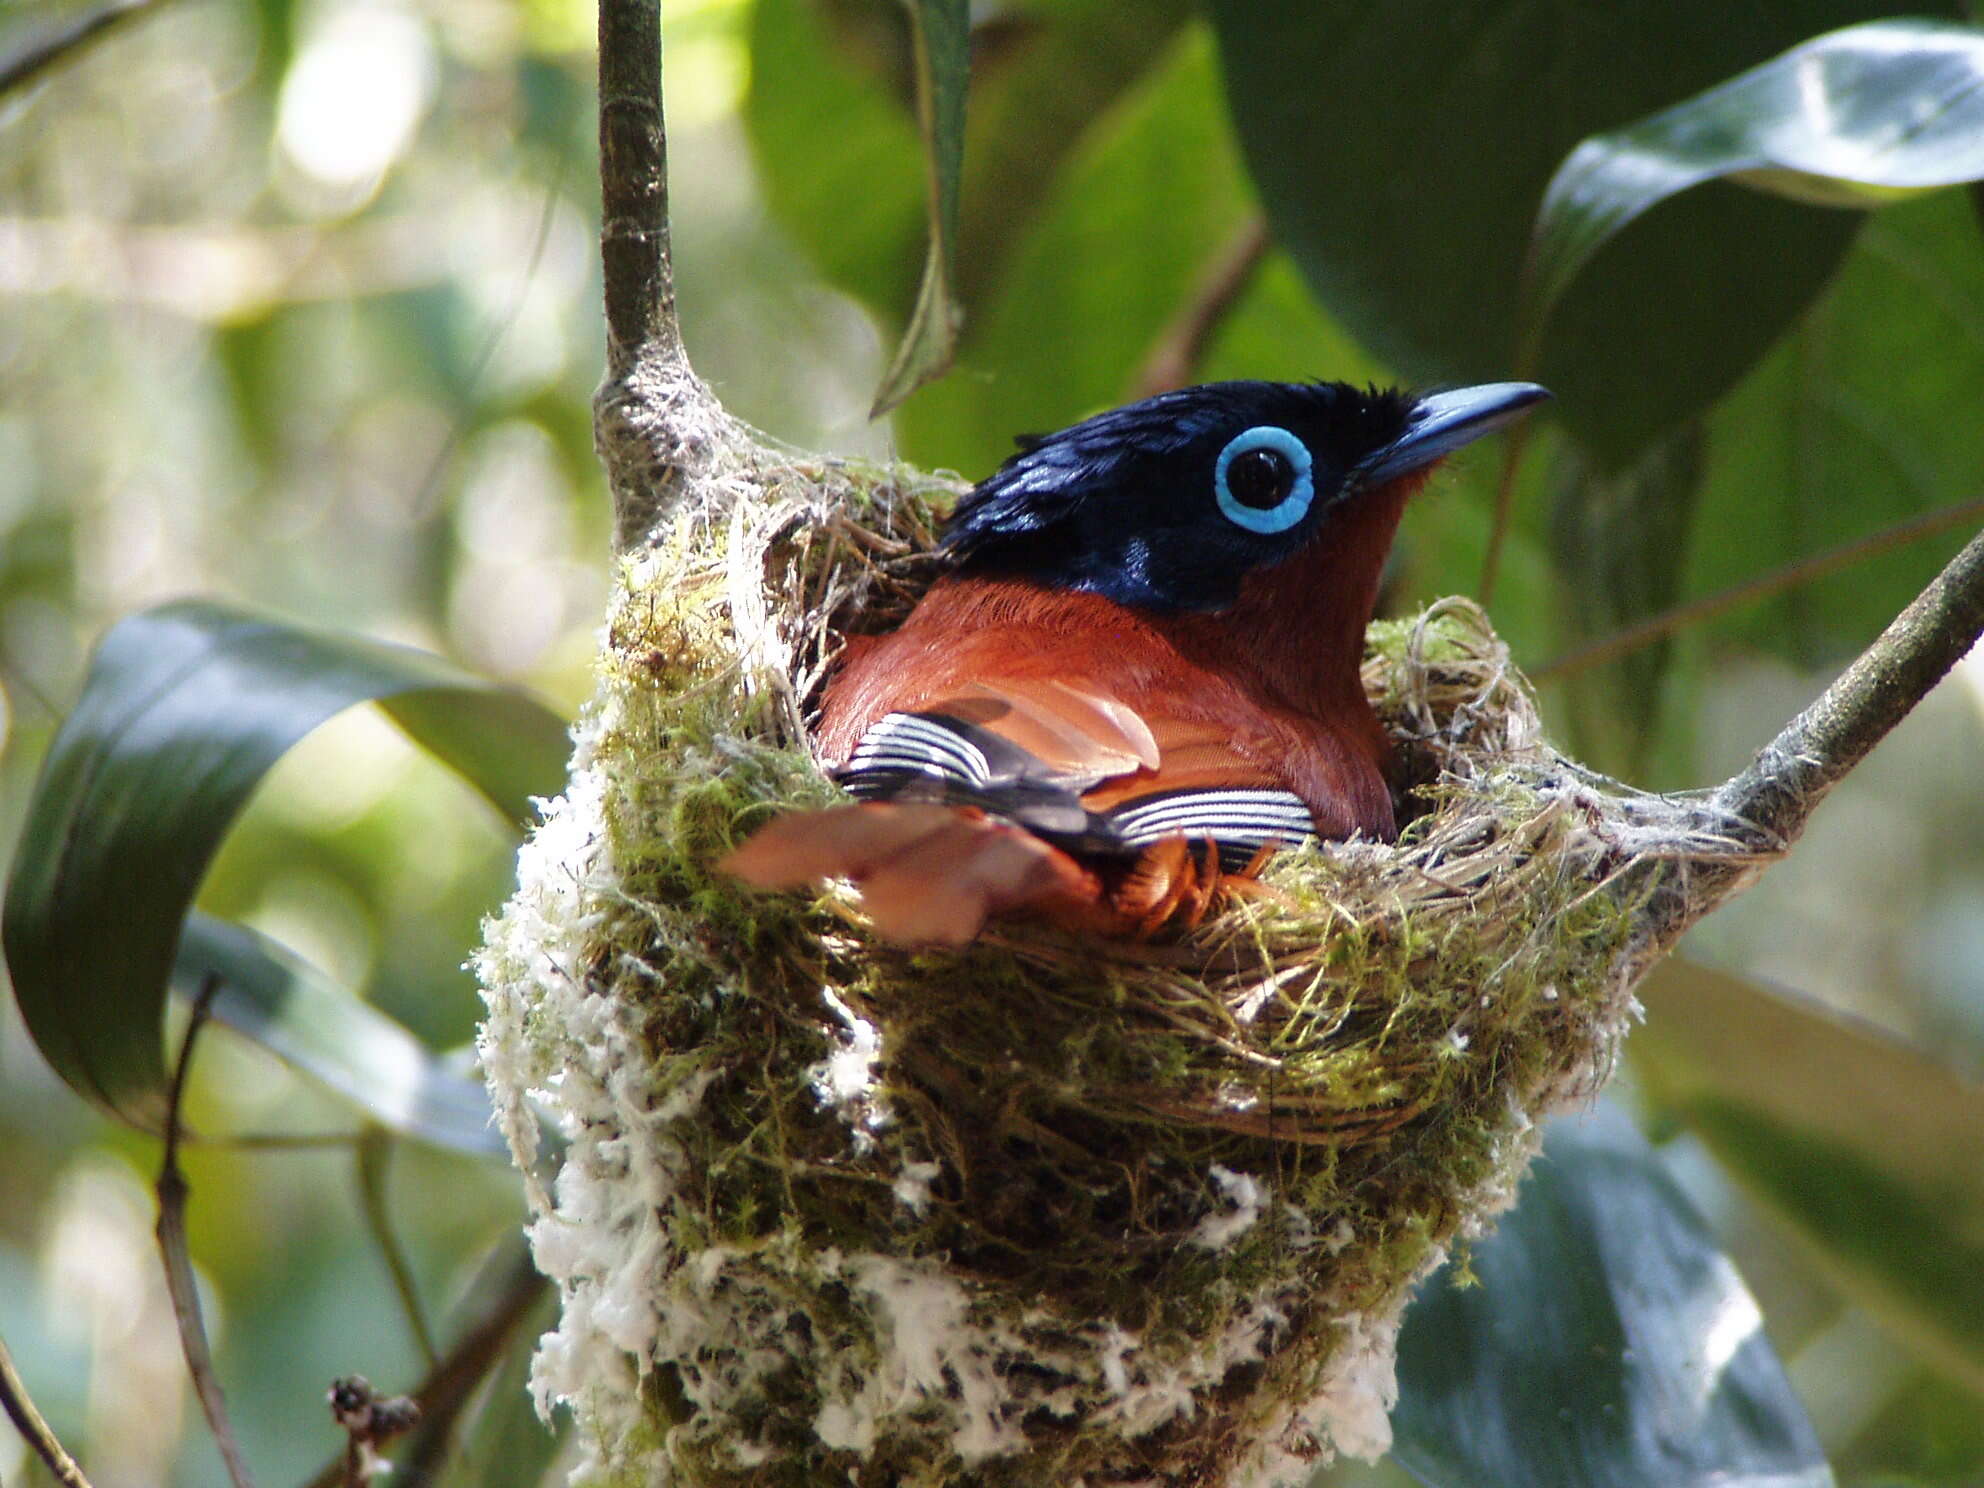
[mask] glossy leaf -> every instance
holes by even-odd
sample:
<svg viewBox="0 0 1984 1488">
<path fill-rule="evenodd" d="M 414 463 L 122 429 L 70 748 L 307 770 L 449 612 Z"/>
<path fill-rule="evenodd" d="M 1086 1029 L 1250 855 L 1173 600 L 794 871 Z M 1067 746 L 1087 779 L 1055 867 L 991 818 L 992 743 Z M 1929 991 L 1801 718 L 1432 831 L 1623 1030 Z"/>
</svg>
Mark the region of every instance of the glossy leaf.
<svg viewBox="0 0 1984 1488">
<path fill-rule="evenodd" d="M 1399 1349 L 1400 1403 L 1393 1416 L 1395 1460 L 1430 1488 L 1471 1488 L 1484 1484 L 1576 1484 L 1583 1488 L 1823 1488 L 1834 1481 L 1817 1439 L 1764 1334 L 1756 1301 L 1631 1121 L 1614 1107 L 1602 1106 L 1591 1113 L 1555 1119 L 1516 1207 L 1471 1254 L 1479 1284 L 1462 1290 L 1436 1275 L 1408 1311 Z"/>
<path fill-rule="evenodd" d="M 1882 0 L 1808 0 L 1796 6 L 1729 6 L 1710 0 L 1627 0 L 1568 9 L 1513 0 L 1213 0 L 1229 104 L 1277 238 L 1296 258 L 1326 310 L 1409 381 L 1477 381 L 1510 375 L 1517 353 L 1519 272 L 1536 204 L 1555 169 L 1583 138 L 1675 103 L 1830 28 L 1908 9 Z M 1605 248 L 1556 306 L 1535 373 L 1559 395 L 1554 409 L 1609 467 L 1627 464 L 1650 439 L 1708 407 L 1753 365 L 1820 290 L 1848 247 L 1858 216 L 1814 211 L 1757 193 L 1708 189 L 1667 203 Z"/>
<path fill-rule="evenodd" d="M 1023 242 L 1068 162 L 1083 147 L 1093 127 L 1106 127 L 1111 110 L 1166 62 L 1180 33 L 1196 15 L 1189 0 L 1052 0 L 1048 3 L 995 9 L 974 32 L 974 60 L 959 233 L 959 281 L 975 311 L 1002 291 L 1005 266 Z"/>
<path fill-rule="evenodd" d="M 919 289 L 903 337 L 877 392 L 870 417 L 879 418 L 924 384 L 943 374 L 954 358 L 962 313 L 953 283 L 970 53 L 969 16 L 966 0 L 909 0 L 919 124 L 925 161 L 928 241 Z"/>
<path fill-rule="evenodd" d="M 1825 1269 L 1854 1297 L 1888 1320 L 1930 1360 L 1984 1393 L 1984 1168 L 1978 1153 L 1984 1126 L 1984 1089 L 1918 1051 L 1802 997 L 1680 960 L 1659 967 L 1641 991 L 1648 1019 L 1631 1046 L 1655 1093 L 1690 1122 L 1739 1179 L 1811 1242 Z"/>
<path fill-rule="evenodd" d="M 1911 194 L 1984 178 L 1984 29 L 1941 20 L 1909 18 L 1871 22 L 1820 36 L 1669 109 L 1580 143 L 1551 180 L 1540 208 L 1532 245 L 1522 337 L 1537 337 L 1552 305 L 1605 242 L 1656 203 L 1709 180 L 1730 177 L 1796 201 L 1835 207 L 1876 208 Z"/>
<path fill-rule="evenodd" d="M 508 1146 L 492 1124 L 489 1099 L 481 1081 L 452 1068 L 409 1031 L 283 947 L 252 930 L 196 912 L 186 919 L 170 979 L 173 989 L 186 997 L 196 995 L 210 975 L 219 983 L 211 1008 L 215 1020 L 237 1031 L 361 1109 L 386 1129 L 443 1147 L 508 1162 Z"/>
<path fill-rule="evenodd" d="M 307 630 L 209 603 L 182 601 L 130 617 L 108 632 L 44 761 L 8 887 L 3 939 L 16 996 L 36 1045 L 66 1082 L 99 1106 L 141 1126 L 157 1124 L 166 1082 L 159 1021 L 183 921 L 214 851 L 268 768 L 304 734 L 353 703 L 375 700 L 514 820 L 528 817 L 530 790 L 555 791 L 567 751 L 563 724 L 539 703 L 410 648 Z"/>
</svg>

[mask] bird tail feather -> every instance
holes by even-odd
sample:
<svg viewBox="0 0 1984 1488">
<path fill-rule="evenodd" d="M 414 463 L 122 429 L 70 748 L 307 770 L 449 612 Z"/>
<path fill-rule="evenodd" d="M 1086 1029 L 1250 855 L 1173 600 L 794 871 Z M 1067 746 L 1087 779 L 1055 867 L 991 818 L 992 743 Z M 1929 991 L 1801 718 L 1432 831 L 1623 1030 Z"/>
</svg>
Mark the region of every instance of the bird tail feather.
<svg viewBox="0 0 1984 1488">
<path fill-rule="evenodd" d="M 924 804 L 867 803 L 779 817 L 727 856 L 719 867 L 759 888 L 793 888 L 833 876 L 851 879 L 861 890 L 867 912 L 880 934 L 901 944 L 963 946 L 976 937 L 989 915 L 1035 913 L 1072 928 L 1101 928 L 1118 918 L 1104 906 L 1101 879 L 1065 852 L 1022 829 L 974 809 Z"/>
</svg>

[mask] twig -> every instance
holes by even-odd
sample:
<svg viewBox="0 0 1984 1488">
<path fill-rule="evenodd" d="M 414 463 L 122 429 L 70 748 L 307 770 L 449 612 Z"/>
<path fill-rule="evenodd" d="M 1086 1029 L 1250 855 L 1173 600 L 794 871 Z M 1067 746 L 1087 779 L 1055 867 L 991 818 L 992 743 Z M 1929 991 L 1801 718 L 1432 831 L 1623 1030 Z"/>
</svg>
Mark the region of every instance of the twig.
<svg viewBox="0 0 1984 1488">
<path fill-rule="evenodd" d="M 1135 396 L 1146 397 L 1193 382 L 1211 339 L 1251 282 L 1271 243 L 1266 218 L 1256 213 L 1211 260 L 1189 300 L 1159 336 L 1134 380 Z"/>
<path fill-rule="evenodd" d="M 37 36 L 11 55 L 0 60 L 0 98 L 26 84 L 54 66 L 77 55 L 127 21 L 160 6 L 162 0 L 112 0 L 96 10 L 56 26 Z"/>
<path fill-rule="evenodd" d="M 234 1488 L 253 1488 L 253 1479 L 233 1437 L 205 1332 L 186 1237 L 184 1218 L 189 1188 L 178 1166 L 182 1100 L 193 1049 L 221 983 L 209 973 L 193 1005 L 191 1019 L 184 1034 L 170 1088 L 163 1159 L 157 1185 L 159 1212 L 156 1230 L 183 1351 L 213 1437 L 225 1463 Z"/>
<path fill-rule="evenodd" d="M 1783 847 L 1796 838 L 1819 801 L 1910 711 L 1984 633 L 1984 532 L 1978 533 L 1816 702 L 1795 717 L 1746 769 L 1715 791 L 1711 805 Z"/>
<path fill-rule="evenodd" d="M 25 1441 L 37 1454 L 63 1488 L 92 1488 L 79 1466 L 64 1448 L 29 1396 L 24 1382 L 18 1374 L 4 1340 L 0 1340 L 0 1403 Z"/>
<path fill-rule="evenodd" d="M 408 1488 L 421 1481 L 421 1464 L 436 1455 L 432 1442 L 444 1442 L 478 1383 L 501 1358 L 510 1338 L 543 1295 L 549 1282 L 535 1270 L 521 1237 L 500 1263 L 502 1275 L 486 1308 L 409 1396 L 421 1412 L 422 1423 L 394 1480 Z M 342 1452 L 310 1479 L 305 1488 L 340 1488 L 345 1459 Z"/>
<path fill-rule="evenodd" d="M 700 408 L 704 426 L 722 414 L 689 369 L 676 316 L 667 212 L 666 133 L 662 94 L 659 0 L 599 0 L 599 76 L 602 206 L 601 245 L 607 337 L 607 376 L 594 397 L 595 440 L 612 494 L 616 548 L 628 548 L 644 538 L 683 475 L 683 461 L 704 445 L 689 408 Z"/>
<path fill-rule="evenodd" d="M 364 1220 L 382 1256 L 425 1367 L 433 1369 L 438 1362 L 438 1355 L 408 1262 L 394 1230 L 385 1195 L 386 1178 L 393 1151 L 391 1134 L 377 1126 L 369 1128 L 357 1146 L 357 1175 Z"/>
<path fill-rule="evenodd" d="M 1818 554 L 1805 557 L 1712 594 L 1678 605 L 1568 652 L 1529 673 L 1532 681 L 1542 682 L 1568 676 L 1615 659 L 1697 623 L 1812 582 L 1894 548 L 1984 517 L 1984 497 L 1977 497 L 1902 521 Z"/>
<path fill-rule="evenodd" d="M 679 332 L 675 315 L 669 235 L 665 121 L 662 113 L 660 0 L 600 0 L 598 77 L 602 198 L 601 240 L 609 379 L 626 378 L 641 356 L 659 345 L 679 353 Z"/>
</svg>

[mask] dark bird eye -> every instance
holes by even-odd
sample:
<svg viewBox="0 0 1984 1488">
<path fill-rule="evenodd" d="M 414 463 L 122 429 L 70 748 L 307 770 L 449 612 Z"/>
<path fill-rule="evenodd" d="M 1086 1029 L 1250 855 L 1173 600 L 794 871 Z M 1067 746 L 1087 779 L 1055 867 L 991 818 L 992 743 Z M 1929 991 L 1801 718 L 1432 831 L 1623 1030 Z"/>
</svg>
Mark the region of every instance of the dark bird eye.
<svg viewBox="0 0 1984 1488">
<path fill-rule="evenodd" d="M 1237 455 L 1229 464 L 1227 472 L 1228 489 L 1234 500 L 1249 508 L 1264 510 L 1274 507 L 1286 496 L 1293 480 L 1293 470 L 1285 456 L 1270 448 L 1256 447 Z"/>
<path fill-rule="evenodd" d="M 1222 450 L 1215 464 L 1215 494 L 1220 511 L 1232 522 L 1246 529 L 1263 534 L 1285 531 L 1300 522 L 1313 502 L 1312 458 L 1302 441 L 1286 429 L 1267 425 L 1254 427 L 1233 438 Z"/>
</svg>

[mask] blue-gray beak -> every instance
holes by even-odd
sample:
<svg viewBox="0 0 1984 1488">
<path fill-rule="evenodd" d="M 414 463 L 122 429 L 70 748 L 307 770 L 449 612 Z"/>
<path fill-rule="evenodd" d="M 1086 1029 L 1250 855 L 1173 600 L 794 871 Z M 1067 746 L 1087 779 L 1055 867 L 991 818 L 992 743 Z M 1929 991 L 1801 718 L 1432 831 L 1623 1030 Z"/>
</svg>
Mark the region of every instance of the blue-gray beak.
<svg viewBox="0 0 1984 1488">
<path fill-rule="evenodd" d="M 1361 461 L 1350 474 L 1365 486 L 1380 484 L 1424 466 L 1481 437 L 1503 428 L 1528 408 L 1552 396 L 1545 388 L 1532 383 L 1508 382 L 1472 386 L 1430 394 L 1417 400 L 1406 433 Z"/>
</svg>

